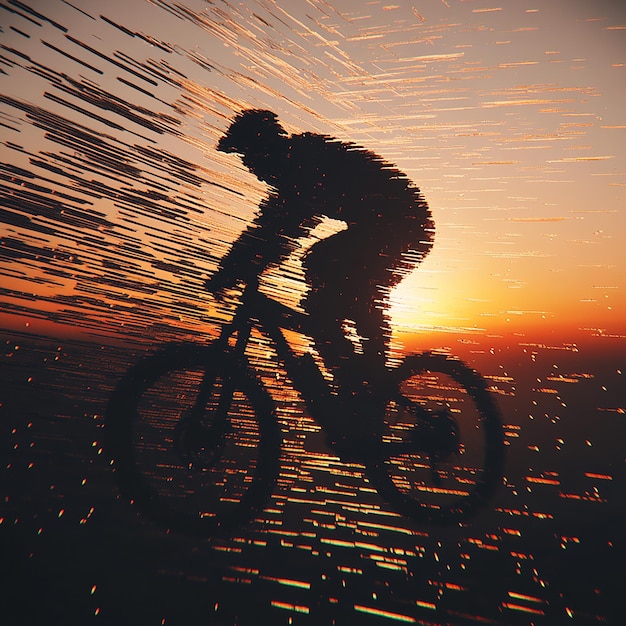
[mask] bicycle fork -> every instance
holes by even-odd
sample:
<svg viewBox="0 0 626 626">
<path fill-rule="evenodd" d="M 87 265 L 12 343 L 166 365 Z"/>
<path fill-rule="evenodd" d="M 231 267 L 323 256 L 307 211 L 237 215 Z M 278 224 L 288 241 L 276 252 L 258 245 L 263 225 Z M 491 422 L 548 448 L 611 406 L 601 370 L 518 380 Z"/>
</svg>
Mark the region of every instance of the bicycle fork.
<svg viewBox="0 0 626 626">
<path fill-rule="evenodd" d="M 221 459 L 225 437 L 231 428 L 228 416 L 236 386 L 237 376 L 251 331 L 252 323 L 248 321 L 237 329 L 237 336 L 234 348 L 229 350 L 228 340 L 236 326 L 236 320 L 223 330 L 217 344 L 226 347 L 220 354 L 225 359 L 218 364 L 207 361 L 195 401 L 192 406 L 183 412 L 174 430 L 175 446 L 182 458 L 187 462 L 189 469 L 208 469 Z M 216 407 L 210 408 L 212 398 L 216 394 L 218 382 L 217 372 L 218 366 L 221 376 L 219 394 Z M 207 415 L 209 408 L 211 413 Z"/>
</svg>

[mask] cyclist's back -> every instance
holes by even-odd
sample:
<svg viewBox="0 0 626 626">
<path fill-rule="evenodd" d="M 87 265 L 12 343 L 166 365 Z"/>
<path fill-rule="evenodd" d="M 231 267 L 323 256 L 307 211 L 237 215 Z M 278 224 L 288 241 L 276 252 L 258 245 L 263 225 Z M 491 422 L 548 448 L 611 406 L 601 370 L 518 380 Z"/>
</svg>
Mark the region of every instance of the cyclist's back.
<svg viewBox="0 0 626 626">
<path fill-rule="evenodd" d="M 410 186 L 410 181 L 400 172 L 369 151 L 319 134 L 305 133 L 289 137 L 289 154 L 285 162 L 286 169 L 279 179 L 279 195 L 292 195 L 309 206 L 309 210 L 314 213 L 322 212 L 329 217 L 340 219 L 352 225 L 384 221 L 393 221 L 407 214 L 415 215 L 423 203 L 418 189 Z"/>
</svg>

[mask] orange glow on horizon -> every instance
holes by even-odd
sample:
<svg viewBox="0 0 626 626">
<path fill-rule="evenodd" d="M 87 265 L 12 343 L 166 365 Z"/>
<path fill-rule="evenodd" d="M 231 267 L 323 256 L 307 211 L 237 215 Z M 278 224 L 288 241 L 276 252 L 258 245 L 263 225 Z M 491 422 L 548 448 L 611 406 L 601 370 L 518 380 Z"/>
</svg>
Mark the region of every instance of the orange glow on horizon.
<svg viewBox="0 0 626 626">
<path fill-rule="evenodd" d="M 8 208 L 2 228 L 2 327 L 35 329 L 60 335 L 117 336 L 155 342 L 207 334 L 226 315 L 204 290 L 204 284 L 268 191 L 234 156 L 216 152 L 215 145 L 236 112 L 251 106 L 273 109 L 289 133 L 318 132 L 362 145 L 394 164 L 420 187 L 433 212 L 437 232 L 432 253 L 392 294 L 390 313 L 398 341 L 407 345 L 448 335 L 621 336 L 626 333 L 626 273 L 620 235 L 626 224 L 623 208 L 626 168 L 623 135 L 623 26 L 618 15 L 600 14 L 594 5 L 571 7 L 558 3 L 522 12 L 506 4 L 496 10 L 461 4 L 423 7 L 418 13 L 400 5 L 326 13 L 318 6 L 311 16 L 297 3 L 276 20 L 262 3 L 219 11 L 209 6 L 197 15 L 172 9 L 176 17 L 151 4 L 140 20 L 119 3 L 112 4 L 106 19 L 86 19 L 87 13 L 69 10 L 68 36 L 60 38 L 51 21 L 36 27 L 36 37 L 24 38 L 21 21 L 2 35 L 13 64 L 5 79 L 23 85 L 23 94 L 3 97 L 0 103 L 8 137 L 2 143 L 3 206 Z M 279 271 L 272 270 L 266 283 L 279 300 L 296 307 L 304 290 L 298 257 Z M 26 57 L 49 68 L 49 76 L 33 70 Z M 327 225 L 313 235 L 326 236 L 333 230 Z M 208 59 L 219 59 L 219 73 Z M 119 51 L 133 61 L 120 62 Z"/>
</svg>

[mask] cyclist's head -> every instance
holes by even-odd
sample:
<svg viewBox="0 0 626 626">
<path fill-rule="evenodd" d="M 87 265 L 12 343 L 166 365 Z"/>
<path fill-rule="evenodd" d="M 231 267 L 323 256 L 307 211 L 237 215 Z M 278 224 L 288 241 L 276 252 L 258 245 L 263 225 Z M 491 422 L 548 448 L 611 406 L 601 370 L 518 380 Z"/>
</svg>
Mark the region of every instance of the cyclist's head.
<svg viewBox="0 0 626 626">
<path fill-rule="evenodd" d="M 237 115 L 226 133 L 219 141 L 217 149 L 223 152 L 238 153 L 242 155 L 244 164 L 261 179 L 269 181 L 275 177 L 272 165 L 280 157 L 286 142 L 287 134 L 278 121 L 276 114 L 267 110 L 251 109 L 242 112 Z"/>
</svg>

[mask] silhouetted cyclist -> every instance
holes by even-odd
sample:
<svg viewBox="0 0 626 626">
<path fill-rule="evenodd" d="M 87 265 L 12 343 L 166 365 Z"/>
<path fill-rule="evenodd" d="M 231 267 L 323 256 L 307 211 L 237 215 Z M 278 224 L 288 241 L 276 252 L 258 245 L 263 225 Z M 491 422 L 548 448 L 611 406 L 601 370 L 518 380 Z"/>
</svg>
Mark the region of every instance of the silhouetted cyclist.
<svg viewBox="0 0 626 626">
<path fill-rule="evenodd" d="M 237 115 L 224 137 L 219 141 L 218 150 L 240 154 L 247 168 L 270 187 L 269 196 L 261 203 L 259 215 L 241 235 L 221 262 L 219 270 L 208 282 L 209 288 L 218 291 L 255 277 L 270 265 L 279 263 L 298 247 L 297 239 L 306 236 L 325 216 L 345 222 L 348 228 L 314 244 L 304 258 L 306 280 L 310 289 L 303 303 L 318 331 L 314 339 L 319 352 L 341 388 L 354 391 L 352 379 L 360 379 L 353 368 L 355 361 L 354 345 L 346 336 L 346 325 L 351 324 L 362 339 L 364 369 L 373 373 L 384 364 L 390 329 L 385 310 L 390 289 L 424 258 L 431 248 L 434 230 L 429 209 L 419 190 L 402 173 L 373 153 L 355 145 L 317 134 L 307 133 L 289 136 L 272 111 L 247 110 Z"/>
</svg>

